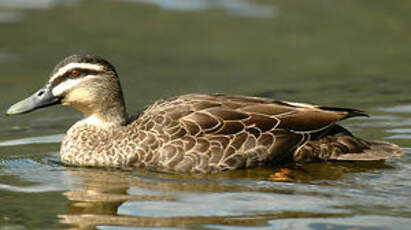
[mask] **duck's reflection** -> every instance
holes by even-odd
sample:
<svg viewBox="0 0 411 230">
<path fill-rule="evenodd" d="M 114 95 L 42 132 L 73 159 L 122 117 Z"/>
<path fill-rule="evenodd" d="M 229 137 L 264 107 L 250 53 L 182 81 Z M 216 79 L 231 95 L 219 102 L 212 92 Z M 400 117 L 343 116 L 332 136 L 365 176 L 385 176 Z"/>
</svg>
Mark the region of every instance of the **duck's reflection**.
<svg viewBox="0 0 411 230">
<path fill-rule="evenodd" d="M 155 201 L 153 200 L 164 201 L 173 200 L 172 197 L 165 195 L 158 196 L 152 195 L 131 195 L 128 192 L 133 180 L 132 173 L 123 171 L 110 171 L 98 169 L 77 169 L 68 171 L 70 177 L 78 177 L 83 179 L 83 189 L 79 190 L 65 192 L 64 195 L 71 201 L 68 205 L 68 215 L 59 215 L 61 222 L 75 226 L 78 229 L 94 229 L 99 225 L 129 225 L 128 222 L 120 221 L 124 218 L 117 216 L 119 206 L 128 201 Z"/>
<path fill-rule="evenodd" d="M 138 209 L 138 202 L 154 201 L 163 202 L 178 202 L 180 194 L 197 193 L 200 197 L 202 193 L 247 192 L 256 192 L 291 195 L 328 196 L 326 192 L 322 194 L 317 191 L 313 194 L 309 191 L 296 190 L 289 187 L 282 187 L 280 183 L 267 180 L 275 169 L 266 168 L 243 170 L 211 175 L 176 175 L 169 173 L 160 173 L 141 170 L 137 171 L 127 171 L 78 168 L 79 169 L 68 170 L 69 176 L 81 178 L 83 182 L 79 189 L 63 193 L 70 201 L 68 205 L 68 213 L 59 216 L 62 223 L 68 224 L 75 229 L 94 229 L 98 226 L 113 226 L 200 228 L 205 225 L 263 226 L 267 226 L 269 221 L 274 219 L 289 218 L 326 217 L 347 216 L 347 213 L 298 211 L 286 211 L 282 210 L 265 212 L 252 212 L 248 215 L 216 215 L 210 214 L 198 216 L 155 216 L 142 213 L 135 213 L 123 215 L 118 211 L 125 202 L 137 202 L 135 209 Z M 302 167 L 290 167 L 296 177 L 294 182 L 314 184 L 318 181 L 328 180 L 333 181 L 348 173 L 359 172 L 390 167 L 383 162 L 365 163 L 312 164 Z M 257 182 L 266 182 L 272 186 L 255 186 Z M 169 210 L 172 215 L 174 210 Z"/>
</svg>

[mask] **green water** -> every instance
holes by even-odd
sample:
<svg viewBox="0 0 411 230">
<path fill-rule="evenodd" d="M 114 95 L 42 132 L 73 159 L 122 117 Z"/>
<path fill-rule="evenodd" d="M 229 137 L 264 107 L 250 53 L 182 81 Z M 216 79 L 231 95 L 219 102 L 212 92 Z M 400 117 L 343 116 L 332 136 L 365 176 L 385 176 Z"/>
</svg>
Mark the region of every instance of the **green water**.
<svg viewBox="0 0 411 230">
<path fill-rule="evenodd" d="M 58 151 L 62 135 L 82 115 L 70 108 L 54 107 L 15 117 L 0 116 L 0 229 L 247 229 L 411 229 L 411 67 L 411 1 L 340 1 L 324 0 L 292 1 L 192 1 L 191 8 L 176 0 L 162 1 L 163 5 L 149 4 L 156 1 L 80 1 L 29 1 L 21 5 L 0 1 L 0 107 L 4 112 L 9 105 L 29 95 L 43 85 L 55 64 L 64 57 L 76 53 L 91 53 L 106 57 L 116 66 L 121 78 L 129 111 L 136 111 L 157 99 L 190 92 L 243 94 L 335 106 L 351 107 L 369 111 L 373 116 L 368 119 L 356 119 L 342 123 L 358 136 L 393 142 L 404 148 L 405 156 L 383 162 L 310 164 L 294 170 L 295 180 L 291 182 L 275 182 L 268 179 L 277 170 L 268 168 L 250 169 L 211 175 L 175 175 L 142 170 L 124 171 L 62 167 L 58 161 Z"/>
</svg>

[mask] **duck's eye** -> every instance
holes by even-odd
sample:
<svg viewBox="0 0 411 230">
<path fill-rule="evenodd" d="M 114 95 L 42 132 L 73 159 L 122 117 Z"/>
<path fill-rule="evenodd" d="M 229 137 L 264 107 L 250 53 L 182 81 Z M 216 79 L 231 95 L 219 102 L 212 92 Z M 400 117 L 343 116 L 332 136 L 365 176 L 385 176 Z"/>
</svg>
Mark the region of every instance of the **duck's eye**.
<svg viewBox="0 0 411 230">
<path fill-rule="evenodd" d="M 77 77 L 80 76 L 80 71 L 76 70 L 73 70 L 72 69 L 71 74 L 73 77 Z"/>
</svg>

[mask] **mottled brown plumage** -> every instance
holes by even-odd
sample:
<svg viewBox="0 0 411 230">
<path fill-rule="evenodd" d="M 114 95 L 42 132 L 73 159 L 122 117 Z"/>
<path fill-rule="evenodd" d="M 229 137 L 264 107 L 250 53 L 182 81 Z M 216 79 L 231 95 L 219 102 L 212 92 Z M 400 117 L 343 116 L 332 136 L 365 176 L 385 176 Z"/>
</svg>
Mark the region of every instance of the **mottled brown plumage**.
<svg viewBox="0 0 411 230">
<path fill-rule="evenodd" d="M 143 111 L 137 119 L 124 126 L 109 130 L 101 130 L 97 127 L 81 124 L 70 129 L 61 149 L 62 161 L 71 165 L 113 167 L 139 167 L 143 166 L 161 169 L 168 169 L 184 172 L 212 172 L 272 164 L 280 164 L 294 161 L 305 162 L 331 160 L 380 160 L 400 153 L 398 147 L 388 143 L 364 141 L 351 135 L 348 131 L 334 124 L 338 121 L 356 115 L 363 114 L 354 110 L 342 111 L 323 110 L 313 106 L 298 106 L 268 99 L 238 96 L 189 94 L 165 100 L 158 101 Z M 363 156 L 373 148 L 375 153 Z"/>
<path fill-rule="evenodd" d="M 276 101 L 271 99 L 241 96 L 189 94 L 155 102 L 132 120 L 126 114 L 120 85 L 113 66 L 106 61 L 92 56 L 71 56 L 58 65 L 52 75 L 51 80 L 59 89 L 51 88 L 54 95 L 62 100 L 64 105 L 70 105 L 83 112 L 87 118 L 78 122 L 68 131 L 61 148 L 61 161 L 67 165 L 111 167 L 146 167 L 183 172 L 215 172 L 262 165 L 333 160 L 379 160 L 401 155 L 402 151 L 398 146 L 389 143 L 368 141 L 355 137 L 348 131 L 335 123 L 347 118 L 366 115 L 361 111 L 350 109 L 322 107 L 305 104 Z M 82 68 L 86 68 L 85 63 L 91 64 L 92 71 L 78 79 L 74 79 L 70 74 L 71 69 L 66 66 L 71 63 L 80 63 Z"/>
</svg>

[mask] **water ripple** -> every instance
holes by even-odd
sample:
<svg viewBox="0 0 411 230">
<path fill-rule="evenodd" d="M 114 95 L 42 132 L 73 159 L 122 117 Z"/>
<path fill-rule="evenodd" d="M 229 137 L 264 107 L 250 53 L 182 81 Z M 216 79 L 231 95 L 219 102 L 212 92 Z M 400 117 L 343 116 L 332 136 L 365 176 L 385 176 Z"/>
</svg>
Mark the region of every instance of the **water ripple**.
<svg viewBox="0 0 411 230">
<path fill-rule="evenodd" d="M 246 0 L 122 0 L 124 1 L 140 3 L 153 4 L 158 6 L 165 10 L 182 11 L 198 11 L 205 10 L 213 8 L 221 8 L 225 10 L 227 14 L 234 16 L 243 17 L 268 18 L 275 17 L 277 9 L 270 5 L 265 5 L 253 3 L 252 1 Z"/>
<path fill-rule="evenodd" d="M 23 14 L 21 12 L 15 11 L 0 11 L 0 22 L 14 22 L 19 21 L 23 18 Z M 4 54 L 0 52 L 0 60 L 3 59 L 4 59 Z"/>
<path fill-rule="evenodd" d="M 408 113 L 411 113 L 411 105 L 400 105 L 396 106 L 387 108 L 381 108 L 379 109 L 380 111 L 391 112 Z"/>
<path fill-rule="evenodd" d="M 81 1 L 79 0 L 67 0 L 63 1 L 55 0 L 1 0 L 0 3 L 0 8 L 24 9 L 48 9 L 58 5 L 68 6 L 72 6 L 76 5 Z"/>
<path fill-rule="evenodd" d="M 54 143 L 58 143 L 62 142 L 63 138 L 64 138 L 64 134 L 56 134 L 54 135 L 45 136 L 39 137 L 35 137 L 18 139 L 5 141 L 0 142 L 0 146 L 16 146 L 20 145 L 37 144 Z"/>
<path fill-rule="evenodd" d="M 5 190 L 16 192 L 33 193 L 40 193 L 54 191 L 62 191 L 66 190 L 70 188 L 75 184 L 76 178 L 68 178 L 64 172 L 66 168 L 62 167 L 52 166 L 46 164 L 42 164 L 37 162 L 30 159 L 19 159 L 17 160 L 6 160 L 0 161 L 0 165 L 1 169 L 0 174 L 2 176 L 18 176 L 18 178 L 26 183 L 30 183 L 27 185 L 17 185 L 18 181 L 14 180 L 8 182 L 7 184 L 3 183 L 0 184 L 0 189 Z"/>
</svg>

